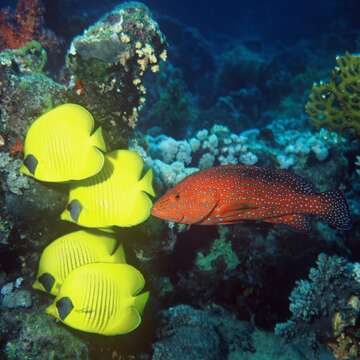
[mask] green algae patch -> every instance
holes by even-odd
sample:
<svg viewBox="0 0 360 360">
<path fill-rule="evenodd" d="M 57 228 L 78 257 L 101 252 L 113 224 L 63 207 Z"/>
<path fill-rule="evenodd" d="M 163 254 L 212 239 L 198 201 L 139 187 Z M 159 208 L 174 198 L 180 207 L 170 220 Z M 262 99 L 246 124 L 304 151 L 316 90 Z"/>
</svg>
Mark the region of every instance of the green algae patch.
<svg viewBox="0 0 360 360">
<path fill-rule="evenodd" d="M 199 252 L 196 258 L 196 266 L 202 271 L 211 272 L 214 268 L 218 260 L 222 260 L 225 265 L 225 269 L 227 272 L 235 269 L 240 263 L 239 259 L 232 247 L 231 240 L 227 239 L 227 237 L 230 233 L 230 231 L 227 227 L 221 226 L 223 227 L 219 227 L 219 238 L 215 239 L 210 249 L 207 253 Z"/>
<path fill-rule="evenodd" d="M 42 47 L 40 43 L 36 41 L 32 41 L 27 43 L 24 47 L 17 49 L 5 50 L 0 53 L 0 65 L 7 66 L 12 64 L 16 64 L 21 72 L 36 72 L 34 73 L 42 72 L 47 62 L 47 55 L 46 50 Z"/>
</svg>

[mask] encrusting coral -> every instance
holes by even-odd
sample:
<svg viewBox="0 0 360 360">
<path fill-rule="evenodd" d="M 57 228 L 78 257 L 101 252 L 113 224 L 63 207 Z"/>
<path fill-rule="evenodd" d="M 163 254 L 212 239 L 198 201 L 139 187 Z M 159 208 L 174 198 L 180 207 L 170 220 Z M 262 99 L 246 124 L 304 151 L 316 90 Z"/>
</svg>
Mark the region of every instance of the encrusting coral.
<svg viewBox="0 0 360 360">
<path fill-rule="evenodd" d="M 144 85 L 144 75 L 149 70 L 153 73 L 157 73 L 160 69 L 160 63 L 166 60 L 167 56 L 165 38 L 147 7 L 139 2 L 123 3 L 103 17 L 81 35 L 76 37 L 73 41 L 68 52 L 66 62 L 68 70 L 71 75 L 71 83 L 74 88 L 74 97 L 73 102 L 80 103 L 90 110 L 97 120 L 108 133 L 108 141 L 112 147 L 125 146 L 130 131 L 137 125 L 138 116 L 146 101 L 146 89 Z"/>
<path fill-rule="evenodd" d="M 348 54 L 336 57 L 337 66 L 332 71 L 330 82 L 325 82 L 315 83 L 311 91 L 306 107 L 306 111 L 310 118 L 312 123 L 319 127 L 326 127 L 332 130 L 338 130 L 353 129 L 360 138 L 360 56 Z"/>
</svg>

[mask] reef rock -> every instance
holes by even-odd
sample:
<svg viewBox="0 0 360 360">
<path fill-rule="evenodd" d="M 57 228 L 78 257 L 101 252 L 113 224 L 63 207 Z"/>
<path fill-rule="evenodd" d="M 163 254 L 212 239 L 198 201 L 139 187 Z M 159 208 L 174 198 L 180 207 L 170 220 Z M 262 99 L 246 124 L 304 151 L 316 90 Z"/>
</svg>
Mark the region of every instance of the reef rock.
<svg viewBox="0 0 360 360">
<path fill-rule="evenodd" d="M 90 358 L 89 351 L 87 344 L 73 335 L 65 328 L 57 325 L 51 318 L 44 313 L 44 308 L 27 313 L 18 311 L 17 312 L 9 311 L 3 312 L 0 321 L 0 336 L 4 346 L 3 354 L 4 358 L 11 360 L 22 359 L 61 359 L 86 360 Z"/>
<path fill-rule="evenodd" d="M 153 345 L 154 351 L 152 360 L 185 360 L 189 359 L 206 360 L 216 359 L 239 360 L 268 360 L 272 359 L 281 360 L 308 360 L 313 359 L 308 347 L 298 348 L 293 345 L 283 343 L 281 339 L 272 334 L 253 327 L 248 323 L 237 320 L 235 316 L 219 306 L 211 305 L 204 310 L 198 310 L 186 305 L 180 305 L 162 312 L 163 325 L 158 332 L 158 341 Z M 321 358 L 325 360 L 326 353 L 321 351 Z"/>
<path fill-rule="evenodd" d="M 141 3 L 129 2 L 119 6 L 103 17 L 81 35 L 74 39 L 67 54 L 67 65 L 74 87 L 74 95 L 76 102 L 80 102 L 92 112 L 95 118 L 108 132 L 108 140 L 111 145 L 117 146 L 126 144 L 128 132 L 137 125 L 139 111 L 143 108 L 145 101 L 146 89 L 143 83 L 143 78 L 146 71 L 150 70 L 155 73 L 159 71 L 160 62 L 166 60 L 167 55 L 165 39 L 147 7 Z"/>
</svg>

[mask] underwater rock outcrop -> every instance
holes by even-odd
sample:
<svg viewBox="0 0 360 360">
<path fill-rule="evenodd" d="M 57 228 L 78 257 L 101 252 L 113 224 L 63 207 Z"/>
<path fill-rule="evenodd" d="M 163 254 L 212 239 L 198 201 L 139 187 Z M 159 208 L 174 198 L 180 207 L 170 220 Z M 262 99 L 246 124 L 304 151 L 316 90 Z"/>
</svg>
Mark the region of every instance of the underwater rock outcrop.
<svg viewBox="0 0 360 360">
<path fill-rule="evenodd" d="M 163 322 L 167 324 L 162 325 L 158 335 L 160 340 L 154 344 L 154 351 L 153 360 L 164 360 L 177 359 L 190 360 L 194 359 L 203 360 L 216 360 L 221 358 L 221 340 L 214 327 L 211 323 L 206 313 L 192 308 L 190 306 L 180 305 L 180 306 L 168 309 L 163 314 Z"/>
<path fill-rule="evenodd" d="M 7 135 L 8 142 L 13 143 L 18 138 L 22 141 L 31 122 L 42 113 L 65 101 L 66 97 L 66 87 L 56 82 L 44 74 L 44 68 L 47 62 L 47 54 L 44 48 L 36 40 L 28 43 L 22 48 L 11 50 L 6 50 L 0 53 L 0 98 L 1 116 L 0 133 Z"/>
<path fill-rule="evenodd" d="M 41 184 L 20 174 L 19 170 L 21 165 L 22 143 L 26 132 L 32 121 L 42 113 L 66 100 L 66 88 L 50 78 L 43 73 L 47 60 L 47 53 L 37 41 L 31 41 L 22 48 L 11 50 L 6 50 L 0 53 L 0 102 L 1 112 L 0 133 L 4 141 L 0 149 L 0 166 L 2 197 L 2 205 L 7 207 L 3 210 L 10 225 L 14 220 L 18 223 L 35 219 L 44 221 L 44 214 L 50 217 L 58 213 L 65 202 L 65 198 L 60 189 Z M 10 228 L 15 228 L 12 224 Z M 4 229 L 9 228 L 5 225 Z"/>
<path fill-rule="evenodd" d="M 68 52 L 66 64 L 71 75 L 74 88 L 74 99 L 82 104 L 91 111 L 96 119 L 108 133 L 108 140 L 111 146 L 126 145 L 127 140 L 130 130 L 136 126 L 139 114 L 146 101 L 146 89 L 144 85 L 144 75 L 148 69 L 155 73 L 159 71 L 161 62 L 167 59 L 165 38 L 157 24 L 153 19 L 149 10 L 145 5 L 135 2 L 129 2 L 121 5 L 103 17 L 81 35 L 74 39 Z"/>
<path fill-rule="evenodd" d="M 23 140 L 28 127 L 34 119 L 42 113 L 65 100 L 66 88 L 50 78 L 43 73 L 47 60 L 47 53 L 37 41 L 31 41 L 22 48 L 11 50 L 6 50 L 0 53 L 0 133 L 2 140 L 0 148 L 0 183 L 1 243 L 13 250 L 23 246 L 30 247 L 30 243 L 19 243 L 13 240 L 19 236 L 19 227 L 30 221 L 35 221 L 36 225 L 32 224 L 31 229 L 23 227 L 21 236 L 26 238 L 31 232 L 36 232 L 36 227 L 42 223 L 46 223 L 53 217 L 57 215 L 66 202 L 64 193 L 57 187 L 51 187 L 39 183 L 20 174 L 21 160 L 23 149 Z"/>
</svg>

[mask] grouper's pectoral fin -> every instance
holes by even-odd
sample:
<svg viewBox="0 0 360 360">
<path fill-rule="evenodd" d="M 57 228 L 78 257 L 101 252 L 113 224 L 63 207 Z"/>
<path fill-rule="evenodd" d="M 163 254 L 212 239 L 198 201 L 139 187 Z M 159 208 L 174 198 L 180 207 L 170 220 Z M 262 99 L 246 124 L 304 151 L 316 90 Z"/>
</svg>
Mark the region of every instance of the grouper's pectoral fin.
<svg viewBox="0 0 360 360">
<path fill-rule="evenodd" d="M 258 209 L 258 206 L 255 204 L 248 203 L 241 201 L 235 201 L 228 204 L 220 206 L 215 214 L 221 219 L 220 224 L 229 224 L 238 222 L 242 220 L 251 218 L 256 216 L 254 210 Z"/>
<path fill-rule="evenodd" d="M 308 215 L 300 214 L 288 214 L 290 215 L 286 215 L 278 217 L 265 218 L 264 221 L 269 223 L 276 224 L 285 224 L 298 231 L 304 232 L 308 232 L 311 231 L 311 221 L 309 216 Z"/>
<path fill-rule="evenodd" d="M 207 220 L 218 204 L 216 200 L 212 202 L 206 202 L 201 204 L 200 209 L 197 216 L 192 215 L 191 217 L 191 221 L 190 225 L 203 224 L 207 224 Z"/>
</svg>

